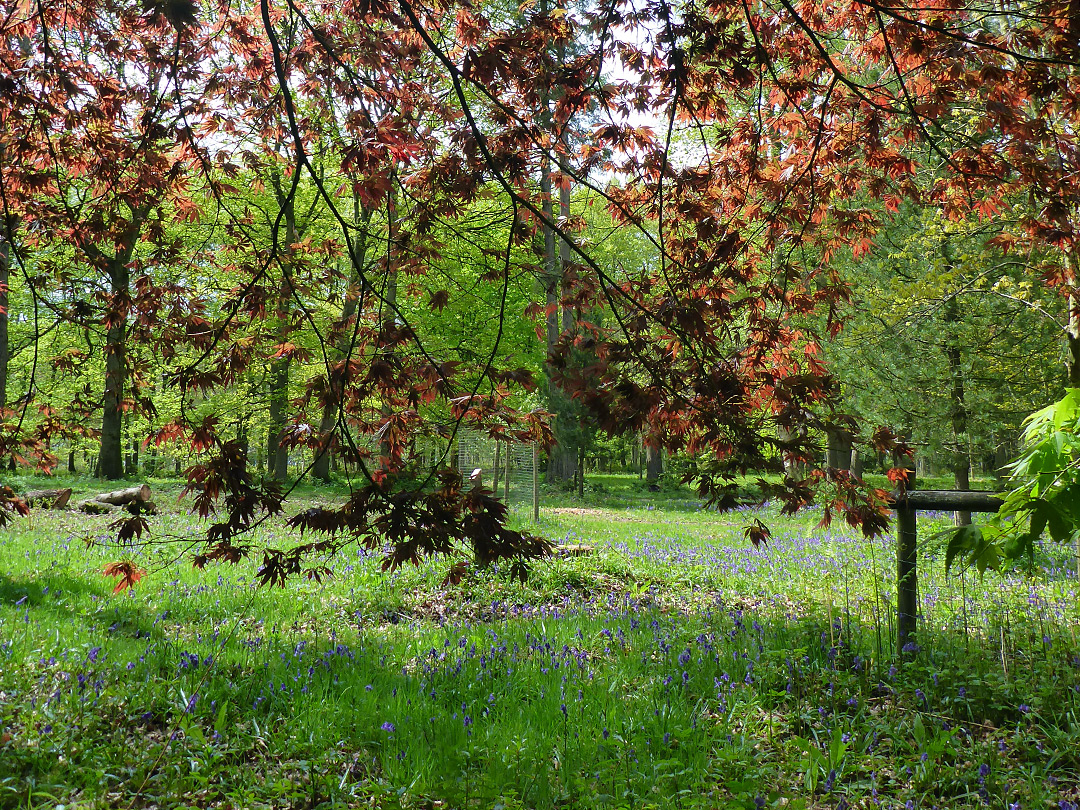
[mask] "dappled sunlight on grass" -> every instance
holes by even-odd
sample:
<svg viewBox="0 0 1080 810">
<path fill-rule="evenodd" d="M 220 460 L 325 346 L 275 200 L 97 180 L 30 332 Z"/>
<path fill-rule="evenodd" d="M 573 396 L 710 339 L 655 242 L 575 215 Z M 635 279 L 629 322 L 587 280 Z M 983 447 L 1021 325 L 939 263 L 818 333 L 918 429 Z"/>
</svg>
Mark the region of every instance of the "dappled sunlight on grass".
<svg viewBox="0 0 1080 810">
<path fill-rule="evenodd" d="M 327 806 L 454 807 L 731 807 L 944 806 L 1042 807 L 1075 800 L 1080 736 L 1077 583 L 1061 549 L 1045 549 L 1037 577 L 945 578 L 940 552 L 929 546 L 920 561 L 923 614 L 918 656 L 901 668 L 890 651 L 894 566 L 891 538 L 872 541 L 818 528 L 813 513 L 791 520 L 768 508 L 752 514 L 774 528 L 768 547 L 754 549 L 741 533 L 748 514 L 719 515 L 692 507 L 683 492 L 680 509 L 663 509 L 662 491 L 612 505 L 557 503 L 542 514 L 541 530 L 558 543 L 589 545 L 593 554 L 547 560 L 523 586 L 492 569 L 473 573 L 459 587 L 443 587 L 444 562 L 384 575 L 378 556 L 354 547 L 332 561 L 335 576 L 326 583 L 297 582 L 282 590 L 256 589 L 252 562 L 197 571 L 181 552 L 198 529 L 190 515 L 167 513 L 155 525 L 178 540 L 134 559 L 150 573 L 134 590 L 114 597 L 101 568 L 119 552 L 81 539 L 105 540 L 107 519 L 43 511 L 0 535 L 0 723 L 0 805 L 40 806 L 50 801 L 113 805 Z M 277 520 L 260 530 L 283 544 L 291 540 Z M 924 536 L 946 518 L 930 516 Z"/>
</svg>

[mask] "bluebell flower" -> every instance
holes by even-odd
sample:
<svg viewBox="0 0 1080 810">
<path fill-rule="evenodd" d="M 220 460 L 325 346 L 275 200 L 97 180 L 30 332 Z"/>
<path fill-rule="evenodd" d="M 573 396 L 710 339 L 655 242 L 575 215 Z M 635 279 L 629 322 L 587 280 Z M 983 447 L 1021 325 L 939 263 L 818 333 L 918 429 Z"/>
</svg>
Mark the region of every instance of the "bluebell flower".
<svg viewBox="0 0 1080 810">
<path fill-rule="evenodd" d="M 392 733 L 396 731 L 396 727 L 392 722 L 386 721 L 381 725 L 381 729 L 388 733 Z"/>
</svg>

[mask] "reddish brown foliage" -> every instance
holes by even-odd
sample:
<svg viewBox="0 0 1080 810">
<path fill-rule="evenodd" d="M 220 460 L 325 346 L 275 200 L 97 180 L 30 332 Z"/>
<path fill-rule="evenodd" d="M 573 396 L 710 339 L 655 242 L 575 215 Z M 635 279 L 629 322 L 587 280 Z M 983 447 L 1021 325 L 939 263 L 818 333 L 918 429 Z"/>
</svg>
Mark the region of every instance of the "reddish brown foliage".
<svg viewBox="0 0 1080 810">
<path fill-rule="evenodd" d="M 304 562 L 350 542 L 391 546 L 387 567 L 466 550 L 481 564 L 509 561 L 516 571 L 546 550 L 542 541 L 505 529 L 505 509 L 481 488 L 465 489 L 454 473 L 417 469 L 409 451 L 418 436 L 450 437 L 462 424 L 478 425 L 494 437 L 551 444 L 548 416 L 510 408 L 513 393 L 535 385 L 528 371 L 512 367 L 497 342 L 481 351 L 437 356 L 396 296 L 440 312 L 458 298 L 425 278 L 445 250 L 439 234 L 479 200 L 500 200 L 512 218 L 505 250 L 486 252 L 478 283 L 504 287 L 514 272 L 546 273 L 520 254 L 549 228 L 566 247 L 556 301 L 528 309 L 527 318 L 570 312 L 549 362 L 550 374 L 608 432 L 644 431 L 650 446 L 686 451 L 700 460 L 691 475 L 710 504 L 734 506 L 736 474 L 815 462 L 819 430 L 855 430 L 836 409 L 837 384 L 821 360 L 820 341 L 841 327 L 849 294 L 829 260 L 840 252 L 867 253 L 879 224 L 907 199 L 938 204 L 949 217 L 992 217 L 1017 198 L 1029 203 L 1019 233 L 1000 237 L 1002 247 L 1077 250 L 1080 107 L 1075 22 L 1065 1 L 997 11 L 962 3 L 897 7 L 860 1 L 753 6 L 730 0 L 633 6 L 528 6 L 510 15 L 460 0 L 322 3 L 150 3 L 9 2 L 0 20 L 0 148 L 4 214 L 12 244 L 28 252 L 60 239 L 74 252 L 71 261 L 42 265 L 38 285 L 93 292 L 56 307 L 55 316 L 86 327 L 124 329 L 132 348 L 172 365 L 169 380 L 183 395 L 238 383 L 251 368 L 325 356 L 324 373 L 311 379 L 281 442 L 334 453 L 364 478 L 345 507 L 292 517 L 293 526 L 329 538 L 285 551 L 265 549 L 260 577 L 272 584 L 306 571 Z M 205 517 L 225 508 L 196 564 L 248 554 L 238 537 L 282 505 L 282 492 L 251 479 L 242 452 L 218 421 L 186 414 L 178 423 L 159 427 L 153 440 L 183 442 L 205 455 L 187 471 L 195 508 Z M 558 188 L 588 184 L 616 222 L 638 231 L 649 256 L 635 267 L 606 266 L 575 218 L 557 219 L 537 180 L 544 173 Z M 765 489 L 792 511 L 815 499 L 872 535 L 884 527 L 884 497 L 836 471 L 818 469 Z M 312 351 L 304 302 L 323 300 L 345 257 L 349 290 L 341 315 Z M 209 300 L 159 270 L 185 261 L 227 274 L 236 284 Z M 32 438 L 5 418 L 0 455 L 48 463 L 47 442 L 59 424 Z M 214 211 L 222 212 L 225 250 L 195 250 L 172 234 Z M 300 181 L 341 230 L 337 238 L 315 239 L 296 219 Z M 115 410 L 153 412 L 138 365 L 125 355 Z M 268 236 L 234 184 L 242 174 L 255 190 L 272 189 L 279 209 Z M 376 214 L 387 222 L 376 259 L 357 235 Z M 899 466 L 910 450 L 881 431 L 871 443 Z M 314 427 L 302 414 L 311 405 L 340 416 L 331 430 Z M 1046 282 L 1065 289 L 1077 280 L 1065 265 L 1044 269 Z M 924 155 L 935 164 L 932 184 L 915 182 Z M 86 359 L 78 351 L 55 358 L 56 368 L 72 369 Z M 95 408 L 89 389 L 71 408 L 84 415 Z M 327 154 L 342 174 L 329 186 L 322 161 Z M 691 154 L 670 149 L 675 130 Z"/>
</svg>

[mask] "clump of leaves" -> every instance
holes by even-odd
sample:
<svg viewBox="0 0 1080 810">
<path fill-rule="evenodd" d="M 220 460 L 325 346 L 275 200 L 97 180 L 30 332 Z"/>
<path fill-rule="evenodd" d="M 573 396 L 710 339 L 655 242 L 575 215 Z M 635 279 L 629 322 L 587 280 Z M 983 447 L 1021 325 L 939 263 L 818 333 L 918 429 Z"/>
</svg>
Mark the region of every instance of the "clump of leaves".
<svg viewBox="0 0 1080 810">
<path fill-rule="evenodd" d="M 1010 465 L 1012 490 L 1005 496 L 1001 509 L 983 526 L 963 526 L 949 532 L 946 554 L 946 570 L 957 561 L 976 567 L 981 573 L 988 569 L 999 569 L 1004 562 L 1024 559 L 1033 562 L 1037 542 L 1045 532 L 1057 543 L 1077 540 L 1080 529 L 1080 388 L 1068 388 L 1063 398 L 1029 416 L 1024 423 L 1022 454 Z"/>
<path fill-rule="evenodd" d="M 425 557 L 442 556 L 457 558 L 447 577 L 447 582 L 459 582 L 468 567 L 468 558 L 481 567 L 508 561 L 510 575 L 523 581 L 527 577 L 529 560 L 547 556 L 551 549 L 547 539 L 513 530 L 506 527 L 507 507 L 490 490 L 477 483 L 465 488 L 459 471 L 447 468 L 434 477 L 434 487 L 416 487 L 407 479 L 399 486 L 397 476 L 385 476 L 357 489 L 341 508 L 310 508 L 288 520 L 289 527 L 323 534 L 329 539 L 283 551 L 267 549 L 258 576 L 263 583 L 282 584 L 290 575 L 302 573 L 302 562 L 313 554 L 331 554 L 354 540 L 370 550 L 384 549 L 383 570 L 394 570 L 405 564 L 418 565 Z"/>
<path fill-rule="evenodd" d="M 124 560 L 107 564 L 103 570 L 103 576 L 119 578 L 113 590 L 113 594 L 118 594 L 126 589 L 134 587 L 145 575 L 147 571 L 137 566 L 132 560 Z"/>
</svg>

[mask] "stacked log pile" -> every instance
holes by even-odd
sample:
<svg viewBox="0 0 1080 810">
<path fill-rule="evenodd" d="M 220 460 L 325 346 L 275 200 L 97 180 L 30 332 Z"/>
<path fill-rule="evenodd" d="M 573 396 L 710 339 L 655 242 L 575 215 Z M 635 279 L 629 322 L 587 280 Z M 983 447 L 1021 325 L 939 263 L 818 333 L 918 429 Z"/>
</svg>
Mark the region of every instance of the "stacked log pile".
<svg viewBox="0 0 1080 810">
<path fill-rule="evenodd" d="M 99 494 L 74 506 L 69 504 L 72 494 L 72 489 L 31 490 L 25 493 L 24 497 L 28 506 L 32 508 L 55 510 L 73 509 L 90 514 L 107 514 L 125 510 L 133 514 L 157 514 L 157 508 L 152 499 L 152 490 L 146 483 L 131 487 Z"/>
</svg>

